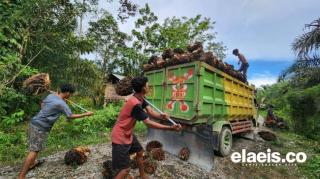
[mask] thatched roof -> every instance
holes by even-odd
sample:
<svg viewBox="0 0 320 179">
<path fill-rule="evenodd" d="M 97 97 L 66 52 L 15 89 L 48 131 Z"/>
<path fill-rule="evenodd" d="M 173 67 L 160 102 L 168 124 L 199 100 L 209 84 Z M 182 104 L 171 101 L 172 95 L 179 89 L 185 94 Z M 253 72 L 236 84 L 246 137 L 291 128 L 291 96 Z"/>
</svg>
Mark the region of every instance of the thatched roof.
<svg viewBox="0 0 320 179">
<path fill-rule="evenodd" d="M 110 82 L 106 84 L 105 93 L 105 100 L 108 101 L 118 101 L 122 100 L 126 101 L 131 95 L 125 96 L 121 96 L 116 93 L 114 84 L 113 84 Z"/>
</svg>

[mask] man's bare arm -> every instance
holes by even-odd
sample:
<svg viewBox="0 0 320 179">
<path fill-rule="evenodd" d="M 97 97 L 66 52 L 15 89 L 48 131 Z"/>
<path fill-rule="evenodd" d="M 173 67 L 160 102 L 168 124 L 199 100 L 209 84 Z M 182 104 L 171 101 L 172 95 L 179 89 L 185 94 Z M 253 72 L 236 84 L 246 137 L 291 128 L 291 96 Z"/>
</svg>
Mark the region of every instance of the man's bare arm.
<svg viewBox="0 0 320 179">
<path fill-rule="evenodd" d="M 171 126 L 164 125 L 153 121 L 148 118 L 149 119 L 145 119 L 143 122 L 149 127 L 159 129 L 169 130 L 173 130 L 180 131 L 182 128 L 180 124 L 178 124 Z"/>
<path fill-rule="evenodd" d="M 149 115 L 153 118 L 162 119 L 164 119 L 164 114 L 159 113 L 155 111 L 150 107 L 152 106 L 147 106 L 146 108 L 148 115 Z"/>
<path fill-rule="evenodd" d="M 85 112 L 87 113 L 77 114 L 72 114 L 72 115 L 67 118 L 69 119 L 75 119 L 84 117 L 93 115 L 93 112 Z"/>
</svg>

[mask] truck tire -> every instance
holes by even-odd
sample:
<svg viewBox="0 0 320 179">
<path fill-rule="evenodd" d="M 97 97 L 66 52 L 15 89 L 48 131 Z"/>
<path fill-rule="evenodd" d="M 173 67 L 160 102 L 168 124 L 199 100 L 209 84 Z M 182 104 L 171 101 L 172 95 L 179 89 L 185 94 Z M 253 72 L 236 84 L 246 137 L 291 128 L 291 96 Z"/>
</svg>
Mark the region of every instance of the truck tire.
<svg viewBox="0 0 320 179">
<path fill-rule="evenodd" d="M 223 157 L 227 156 L 231 153 L 232 145 L 232 133 L 229 127 L 225 126 L 224 126 L 221 131 L 219 137 L 219 146 L 218 155 L 223 156 Z"/>
</svg>

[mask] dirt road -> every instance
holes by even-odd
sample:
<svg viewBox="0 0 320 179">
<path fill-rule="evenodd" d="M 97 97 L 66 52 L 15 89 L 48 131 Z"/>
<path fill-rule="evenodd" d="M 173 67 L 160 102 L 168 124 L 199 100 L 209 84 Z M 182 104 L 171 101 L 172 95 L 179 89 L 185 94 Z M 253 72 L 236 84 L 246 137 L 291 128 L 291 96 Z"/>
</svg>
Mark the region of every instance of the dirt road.
<svg viewBox="0 0 320 179">
<path fill-rule="evenodd" d="M 230 157 L 215 157 L 214 168 L 209 173 L 192 164 L 180 160 L 176 157 L 170 154 L 166 153 L 166 160 L 158 162 L 158 167 L 155 173 L 151 178 L 192 178 L 196 179 L 213 178 L 296 178 L 298 170 L 296 166 L 243 166 L 240 164 L 236 164 L 231 161 Z M 84 164 L 75 168 L 64 165 L 63 158 L 66 151 L 63 151 L 46 157 L 46 163 L 30 172 L 26 177 L 31 178 L 102 178 L 102 163 L 106 160 L 111 159 L 111 144 L 101 144 L 99 145 L 89 146 L 92 152 L 89 157 L 88 161 Z M 273 149 L 270 143 L 261 140 L 255 141 L 235 136 L 234 141 L 233 151 L 241 152 L 242 148 L 248 151 L 255 151 L 253 152 L 265 151 L 269 148 Z M 16 166 L 8 166 L 0 168 L 0 178 L 13 178 L 17 175 L 20 165 Z M 145 138 L 141 135 L 139 139 L 144 146 L 146 145 Z M 135 170 L 131 170 L 131 174 L 137 176 L 139 171 Z"/>
</svg>

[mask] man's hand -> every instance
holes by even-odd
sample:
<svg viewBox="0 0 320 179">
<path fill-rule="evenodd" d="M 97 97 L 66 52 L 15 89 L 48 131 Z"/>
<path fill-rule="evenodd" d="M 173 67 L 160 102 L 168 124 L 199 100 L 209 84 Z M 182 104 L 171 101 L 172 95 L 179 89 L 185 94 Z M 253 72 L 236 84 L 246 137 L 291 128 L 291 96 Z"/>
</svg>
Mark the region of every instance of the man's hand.
<svg viewBox="0 0 320 179">
<path fill-rule="evenodd" d="M 84 114 L 87 116 L 92 116 L 94 113 L 90 111 L 89 111 Z"/>
<path fill-rule="evenodd" d="M 172 126 L 171 125 L 171 129 L 175 130 L 176 131 L 181 131 L 182 129 L 182 128 L 181 124 L 176 124 Z"/>
<path fill-rule="evenodd" d="M 160 115 L 162 120 L 168 120 L 170 118 L 168 114 L 166 113 L 161 113 Z"/>
</svg>

